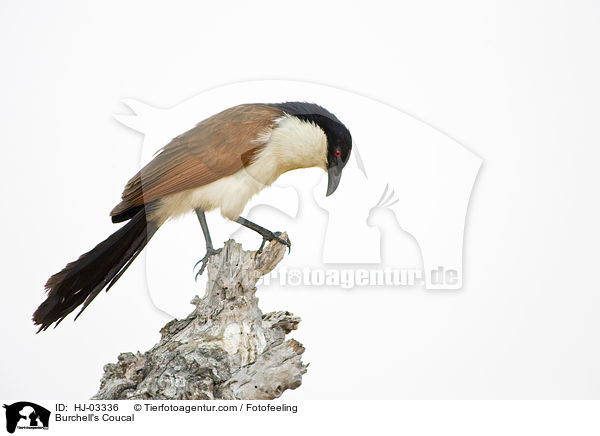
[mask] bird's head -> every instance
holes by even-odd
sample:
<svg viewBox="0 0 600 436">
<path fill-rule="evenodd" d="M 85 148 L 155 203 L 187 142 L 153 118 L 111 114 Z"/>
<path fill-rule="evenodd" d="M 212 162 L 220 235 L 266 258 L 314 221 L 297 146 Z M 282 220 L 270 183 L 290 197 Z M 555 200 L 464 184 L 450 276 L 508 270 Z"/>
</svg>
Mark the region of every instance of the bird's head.
<svg viewBox="0 0 600 436">
<path fill-rule="evenodd" d="M 352 147 L 352 137 L 347 127 L 334 115 L 324 108 L 314 103 L 298 102 L 279 103 L 278 106 L 286 113 L 317 126 L 325 133 L 327 144 L 325 169 L 328 173 L 328 183 L 326 196 L 331 195 L 337 188 L 340 182 L 342 171 L 349 160 Z"/>
</svg>

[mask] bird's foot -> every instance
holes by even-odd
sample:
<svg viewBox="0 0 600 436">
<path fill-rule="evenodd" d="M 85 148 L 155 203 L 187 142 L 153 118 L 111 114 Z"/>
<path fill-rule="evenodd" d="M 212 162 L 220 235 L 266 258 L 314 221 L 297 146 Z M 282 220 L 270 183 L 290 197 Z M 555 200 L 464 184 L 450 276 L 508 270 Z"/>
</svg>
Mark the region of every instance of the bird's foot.
<svg viewBox="0 0 600 436">
<path fill-rule="evenodd" d="M 207 247 L 207 251 L 204 257 L 201 259 L 195 264 L 193 269 L 195 270 L 200 263 L 202 265 L 199 271 L 196 273 L 195 280 L 202 274 L 206 267 L 211 256 L 212 256 L 221 252 L 222 248 L 216 249 L 215 249 L 211 247 Z"/>
<path fill-rule="evenodd" d="M 284 245 L 288 247 L 288 252 L 292 251 L 291 250 L 291 242 L 288 236 L 287 240 L 280 237 L 282 234 L 282 232 L 272 232 L 268 231 L 268 233 L 262 234 L 263 238 L 261 245 L 255 254 L 257 255 L 261 253 L 266 243 L 275 240 Z"/>
</svg>

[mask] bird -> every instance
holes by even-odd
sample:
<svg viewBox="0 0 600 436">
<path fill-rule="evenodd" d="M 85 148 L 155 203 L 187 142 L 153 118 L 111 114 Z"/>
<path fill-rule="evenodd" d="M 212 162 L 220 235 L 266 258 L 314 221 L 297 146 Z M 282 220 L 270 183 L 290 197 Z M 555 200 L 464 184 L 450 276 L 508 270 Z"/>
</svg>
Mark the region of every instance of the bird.
<svg viewBox="0 0 600 436">
<path fill-rule="evenodd" d="M 326 170 L 328 179 L 326 196 L 332 195 L 339 185 L 343 169 L 349 160 L 352 148 L 352 138 L 349 130 L 336 116 L 318 104 L 305 102 L 240 104 L 222 111 L 201 121 L 192 128 L 176 137 L 158 151 L 150 162 L 126 183 L 120 201 L 110 212 L 112 223 L 126 223 L 105 240 L 49 278 L 45 286 L 46 298 L 33 314 L 33 323 L 40 326 L 38 332 L 45 330 L 54 323 L 55 328 L 75 309 L 82 305 L 75 321 L 103 289 L 109 290 L 128 268 L 160 227 L 169 219 L 194 211 L 202 229 L 206 246 L 206 255 L 195 265 L 202 264 L 199 274 L 203 271 L 211 256 L 219 252 L 213 246 L 204 212 L 219 209 L 222 216 L 258 233 L 263 238 L 259 253 L 266 242 L 275 240 L 291 248 L 290 239 L 283 239 L 280 232 L 273 232 L 241 216 L 246 204 L 253 196 L 272 183 L 282 174 L 292 170 L 314 167 Z"/>
</svg>

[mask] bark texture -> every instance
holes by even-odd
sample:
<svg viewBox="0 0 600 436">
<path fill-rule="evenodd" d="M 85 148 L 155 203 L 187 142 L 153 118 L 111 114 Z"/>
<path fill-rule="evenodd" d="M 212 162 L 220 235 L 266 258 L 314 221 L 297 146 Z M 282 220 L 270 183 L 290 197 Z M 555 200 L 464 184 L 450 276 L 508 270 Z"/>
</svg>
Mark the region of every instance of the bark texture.
<svg viewBox="0 0 600 436">
<path fill-rule="evenodd" d="M 292 339 L 285 340 L 286 334 L 297 328 L 300 319 L 285 311 L 273 312 L 263 315 L 258 306 L 255 284 L 260 277 L 271 272 L 282 259 L 287 248 L 276 241 L 269 243 L 261 253 L 244 251 L 234 240 L 228 240 L 221 251 L 210 258 L 206 271 L 209 277 L 204 298 L 195 297 L 191 303 L 197 307 L 186 319 L 169 321 L 161 330 L 162 337 L 159 343 L 145 353 L 123 353 L 118 356 L 118 362 L 105 365 L 100 390 L 92 399 L 204 399 L 271 399 L 279 397 L 285 390 L 298 388 L 307 367 L 302 361 L 303 345 Z"/>
</svg>

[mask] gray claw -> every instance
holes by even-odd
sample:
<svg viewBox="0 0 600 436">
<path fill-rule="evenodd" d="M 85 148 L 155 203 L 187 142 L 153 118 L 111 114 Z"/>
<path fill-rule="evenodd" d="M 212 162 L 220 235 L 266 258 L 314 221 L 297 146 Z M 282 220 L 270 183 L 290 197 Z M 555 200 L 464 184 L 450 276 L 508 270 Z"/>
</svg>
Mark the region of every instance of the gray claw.
<svg viewBox="0 0 600 436">
<path fill-rule="evenodd" d="M 255 257 L 260 254 L 261 254 L 263 250 L 266 243 L 275 240 L 284 245 L 288 247 L 288 252 L 292 251 L 291 250 L 291 243 L 289 240 L 285 240 L 279 237 L 282 233 L 280 232 L 274 232 L 267 236 L 263 236 L 263 240 L 260 247 L 259 248 L 255 253 Z"/>
<path fill-rule="evenodd" d="M 207 252 L 206 252 L 205 256 L 196 263 L 193 268 L 195 270 L 198 265 L 202 264 L 200 270 L 196 273 L 195 277 L 195 281 L 197 281 L 197 278 L 202 274 L 206 267 L 211 256 L 212 256 L 220 252 L 223 249 L 215 249 L 211 247 L 212 248 L 207 248 Z"/>
<path fill-rule="evenodd" d="M 287 240 L 285 240 L 279 237 L 282 233 L 280 232 L 275 232 L 274 234 L 274 238 L 272 238 L 276 240 L 280 243 L 288 247 L 288 253 L 291 252 L 291 241 Z"/>
</svg>

